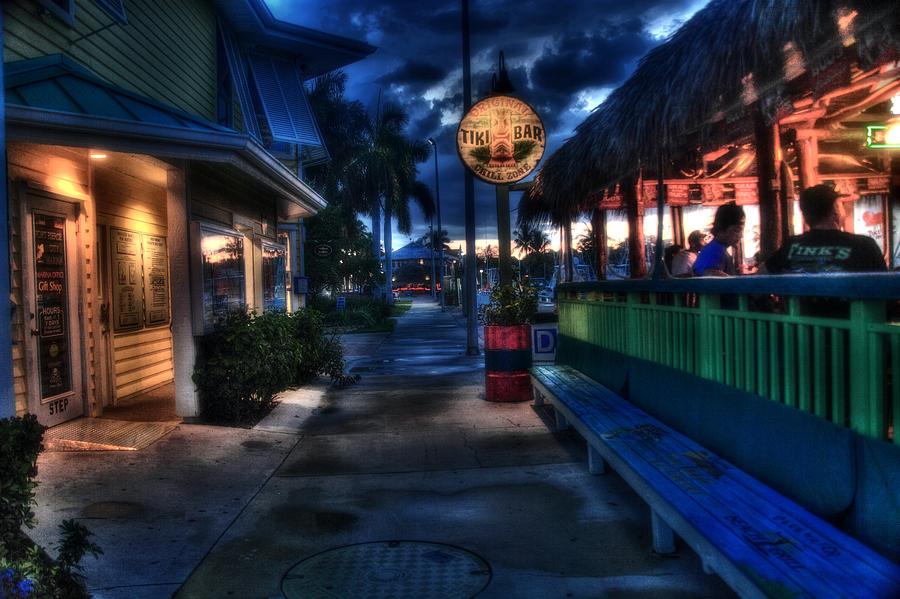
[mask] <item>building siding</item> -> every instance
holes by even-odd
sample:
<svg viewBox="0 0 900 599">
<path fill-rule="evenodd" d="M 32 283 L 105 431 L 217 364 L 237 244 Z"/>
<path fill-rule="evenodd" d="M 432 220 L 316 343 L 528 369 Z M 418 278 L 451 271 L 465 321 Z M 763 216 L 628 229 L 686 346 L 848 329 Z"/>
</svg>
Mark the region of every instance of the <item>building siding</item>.
<svg viewBox="0 0 900 599">
<path fill-rule="evenodd" d="M 110 83 L 214 121 L 216 116 L 216 23 L 214 10 L 208 3 L 195 0 L 127 0 L 124 5 L 129 19 L 126 25 L 117 24 L 105 29 L 114 20 L 90 0 L 77 0 L 74 27 L 50 15 L 41 16 L 39 4 L 33 0 L 4 0 L 4 62 L 35 58 L 53 53 L 64 53 L 79 62 Z"/>
</svg>

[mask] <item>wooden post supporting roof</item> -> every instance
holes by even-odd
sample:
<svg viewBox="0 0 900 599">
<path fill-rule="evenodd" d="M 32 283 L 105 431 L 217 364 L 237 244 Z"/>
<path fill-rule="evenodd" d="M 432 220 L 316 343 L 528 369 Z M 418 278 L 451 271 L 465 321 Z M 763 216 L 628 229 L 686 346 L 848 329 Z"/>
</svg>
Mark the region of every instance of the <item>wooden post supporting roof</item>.
<svg viewBox="0 0 900 599">
<path fill-rule="evenodd" d="M 782 211 L 778 204 L 778 195 L 773 189 L 772 182 L 775 177 L 775 140 L 772 127 L 766 124 L 764 117 L 758 107 L 753 111 L 754 131 L 754 138 L 756 149 L 757 180 L 760 222 L 760 250 L 763 258 L 768 258 L 780 247 L 782 240 Z"/>
<path fill-rule="evenodd" d="M 636 186 L 636 180 L 632 177 L 627 177 L 621 184 L 621 191 L 626 209 L 629 229 L 628 241 L 630 278 L 642 278 L 646 276 L 647 270 L 645 251 L 645 241 L 643 229 L 643 207 L 639 202 Z"/>
<path fill-rule="evenodd" d="M 563 238 L 560 243 L 564 248 L 565 282 L 571 282 L 575 279 L 573 277 L 574 266 L 572 236 L 571 221 L 568 217 L 563 224 L 562 230 Z"/>
<path fill-rule="evenodd" d="M 598 280 L 606 280 L 607 251 L 606 218 L 606 211 L 596 206 L 593 211 L 591 223 L 592 231 L 594 238 L 594 248 L 596 255 L 595 263 L 597 271 L 596 276 Z"/>
</svg>

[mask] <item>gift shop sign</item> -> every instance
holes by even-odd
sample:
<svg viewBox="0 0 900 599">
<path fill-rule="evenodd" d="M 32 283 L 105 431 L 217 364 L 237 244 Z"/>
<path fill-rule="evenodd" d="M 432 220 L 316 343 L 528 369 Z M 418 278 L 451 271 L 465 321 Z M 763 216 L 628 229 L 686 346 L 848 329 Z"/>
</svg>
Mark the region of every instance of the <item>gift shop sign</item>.
<svg viewBox="0 0 900 599">
<path fill-rule="evenodd" d="M 37 309 L 38 364 L 40 376 L 41 401 L 72 391 L 68 329 L 68 312 L 66 308 L 68 287 L 66 257 L 66 220 L 64 216 L 43 213 L 35 211 L 33 227 Z"/>
<path fill-rule="evenodd" d="M 489 183 L 498 184 L 511 184 L 524 178 L 532 172 L 543 155 L 546 141 L 544 127 L 536 112 L 526 103 L 513 97 L 500 95 L 487 98 L 473 105 L 461 121 L 457 131 L 457 147 L 460 158 L 468 169 L 477 177 Z"/>
</svg>

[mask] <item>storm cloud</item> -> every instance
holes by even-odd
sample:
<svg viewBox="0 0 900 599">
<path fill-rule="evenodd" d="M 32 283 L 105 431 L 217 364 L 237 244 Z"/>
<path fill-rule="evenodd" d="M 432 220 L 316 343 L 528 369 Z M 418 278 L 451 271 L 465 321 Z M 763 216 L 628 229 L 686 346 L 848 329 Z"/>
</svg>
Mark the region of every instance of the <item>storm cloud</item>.
<svg viewBox="0 0 900 599">
<path fill-rule="evenodd" d="M 538 110 L 547 131 L 546 156 L 553 152 L 606 96 L 629 76 L 641 57 L 705 4 L 707 0 L 633 0 L 626 2 L 606 0 L 569 3 L 513 0 L 470 0 L 470 16 L 473 102 L 490 93 L 491 76 L 496 72 L 499 52 L 504 51 L 507 68 L 517 95 Z M 399 102 L 410 114 L 408 134 L 418 138 L 433 137 L 438 143 L 443 224 L 454 241 L 463 239 L 463 170 L 455 148 L 455 131 L 462 112 L 462 64 L 460 2 L 408 0 L 374 3 L 367 0 L 266 0 L 277 17 L 331 33 L 365 41 L 379 48 L 371 57 L 347 67 L 349 96 L 374 109 L 379 99 Z M 495 239 L 496 223 L 493 188 L 485 183 L 475 182 L 479 238 Z M 420 166 L 420 180 L 434 186 L 433 160 Z M 413 238 L 422 234 L 428 227 L 421 219 L 414 221 Z M 395 248 L 407 241 L 395 233 Z"/>
</svg>

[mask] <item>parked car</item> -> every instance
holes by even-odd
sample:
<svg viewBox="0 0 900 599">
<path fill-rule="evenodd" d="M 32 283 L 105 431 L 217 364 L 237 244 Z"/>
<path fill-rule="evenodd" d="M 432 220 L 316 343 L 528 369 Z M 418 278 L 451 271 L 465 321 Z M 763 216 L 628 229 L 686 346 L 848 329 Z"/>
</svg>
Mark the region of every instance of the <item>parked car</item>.
<svg viewBox="0 0 900 599">
<path fill-rule="evenodd" d="M 537 296 L 538 304 L 538 313 L 553 313 L 556 309 L 555 294 L 554 290 L 548 287 L 538 290 Z"/>
</svg>

